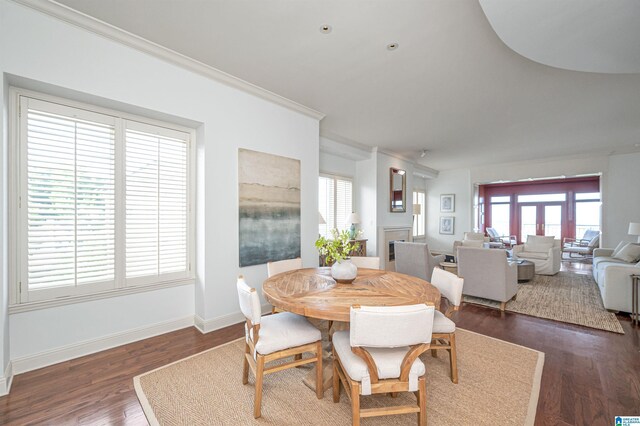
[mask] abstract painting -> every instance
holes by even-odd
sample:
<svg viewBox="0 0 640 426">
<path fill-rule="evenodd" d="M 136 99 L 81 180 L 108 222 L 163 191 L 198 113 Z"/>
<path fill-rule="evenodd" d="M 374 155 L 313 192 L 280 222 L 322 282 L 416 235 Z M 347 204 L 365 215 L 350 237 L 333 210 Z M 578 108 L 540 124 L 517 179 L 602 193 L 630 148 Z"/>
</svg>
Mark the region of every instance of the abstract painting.
<svg viewBox="0 0 640 426">
<path fill-rule="evenodd" d="M 297 258 L 301 256 L 300 183 L 300 160 L 244 149 L 239 149 L 238 159 L 239 202 L 239 251 L 240 267 L 262 264 L 272 261 Z"/>
</svg>

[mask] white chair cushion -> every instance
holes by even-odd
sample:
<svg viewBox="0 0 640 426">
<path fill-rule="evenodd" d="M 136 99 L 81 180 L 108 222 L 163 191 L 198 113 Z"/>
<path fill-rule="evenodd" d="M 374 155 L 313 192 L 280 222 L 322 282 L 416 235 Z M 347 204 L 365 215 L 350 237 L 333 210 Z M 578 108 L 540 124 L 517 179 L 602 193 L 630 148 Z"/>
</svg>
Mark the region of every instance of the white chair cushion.
<svg viewBox="0 0 640 426">
<path fill-rule="evenodd" d="M 315 342 L 321 340 L 321 332 L 303 317 L 289 312 L 285 312 L 262 317 L 258 341 L 256 345 L 256 350 L 259 354 L 265 355 L 282 350 L 299 346 Z M 251 338 L 253 338 L 253 333 L 251 329 Z"/>
<path fill-rule="evenodd" d="M 634 263 L 640 260 L 640 245 L 630 243 L 625 246 L 616 254 L 612 256 L 614 259 L 618 259 L 630 263 Z"/>
<path fill-rule="evenodd" d="M 517 257 L 519 258 L 538 259 L 545 260 L 549 258 L 548 254 L 548 250 L 545 252 L 535 252 L 523 251 L 519 253 L 517 253 Z"/>
<path fill-rule="evenodd" d="M 440 311 L 436 310 L 434 316 L 433 334 L 440 333 L 444 334 L 448 333 L 452 333 L 456 331 L 456 326 L 454 322 L 448 318 Z"/>
<path fill-rule="evenodd" d="M 593 248 L 587 247 L 583 247 L 578 246 L 574 247 L 568 247 L 564 249 L 565 252 L 572 253 L 583 254 L 587 254 L 591 253 L 592 249 Z"/>
<path fill-rule="evenodd" d="M 334 348 L 343 366 L 345 371 L 350 378 L 361 383 L 361 395 L 371 395 L 371 383 L 368 368 L 364 360 L 356 355 L 351 350 L 349 331 L 341 331 L 334 333 L 332 341 Z M 410 347 L 397 347 L 395 348 L 366 348 L 373 358 L 377 366 L 377 371 L 379 379 L 386 379 L 399 378 L 402 362 Z M 418 378 L 426 373 L 425 365 L 418 357 L 411 366 L 409 377 L 409 391 L 418 391 Z"/>
</svg>

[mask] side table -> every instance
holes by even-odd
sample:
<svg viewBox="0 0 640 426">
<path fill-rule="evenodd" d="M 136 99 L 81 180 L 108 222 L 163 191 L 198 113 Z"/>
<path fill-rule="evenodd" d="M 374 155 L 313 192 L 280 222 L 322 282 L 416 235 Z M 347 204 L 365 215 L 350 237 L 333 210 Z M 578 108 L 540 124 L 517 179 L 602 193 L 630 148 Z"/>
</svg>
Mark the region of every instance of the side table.
<svg viewBox="0 0 640 426">
<path fill-rule="evenodd" d="M 534 278 L 535 274 L 535 265 L 533 262 L 525 260 L 517 260 L 517 273 L 519 282 L 524 281 L 528 281 Z"/>
</svg>

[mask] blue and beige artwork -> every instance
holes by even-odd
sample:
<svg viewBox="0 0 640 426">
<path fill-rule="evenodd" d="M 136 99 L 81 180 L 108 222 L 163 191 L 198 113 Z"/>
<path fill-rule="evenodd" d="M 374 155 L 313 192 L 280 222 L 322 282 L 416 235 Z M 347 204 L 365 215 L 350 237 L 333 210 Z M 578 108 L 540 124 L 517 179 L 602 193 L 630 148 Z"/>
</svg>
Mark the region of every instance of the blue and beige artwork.
<svg viewBox="0 0 640 426">
<path fill-rule="evenodd" d="M 300 161 L 280 156 L 243 149 L 239 149 L 239 251 L 240 267 L 263 264 L 269 261 L 275 261 L 300 257 L 301 249 L 300 202 Z"/>
</svg>

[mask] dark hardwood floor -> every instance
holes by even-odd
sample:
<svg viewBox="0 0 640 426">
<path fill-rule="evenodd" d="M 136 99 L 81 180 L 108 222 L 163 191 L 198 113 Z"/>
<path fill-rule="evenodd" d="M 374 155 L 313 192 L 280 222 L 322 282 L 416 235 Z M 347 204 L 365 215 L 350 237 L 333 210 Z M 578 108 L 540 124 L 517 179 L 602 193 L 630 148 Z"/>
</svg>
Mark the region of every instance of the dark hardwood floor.
<svg viewBox="0 0 640 426">
<path fill-rule="evenodd" d="M 640 328 L 632 326 L 628 316 L 618 316 L 626 334 L 622 335 L 511 313 L 466 304 L 454 319 L 460 327 L 542 351 L 546 354 L 536 421 L 536 425 L 612 425 L 616 415 L 640 415 Z M 242 325 L 236 325 L 203 335 L 194 328 L 188 328 L 19 375 L 15 377 L 10 395 L 0 398 L 0 425 L 48 424 L 55 425 L 78 424 L 90 424 L 137 425 L 147 423 L 134 391 L 132 378 L 139 374 L 242 336 Z M 577 273 L 590 273 L 590 265 L 577 262 L 565 262 L 563 267 Z"/>
</svg>

